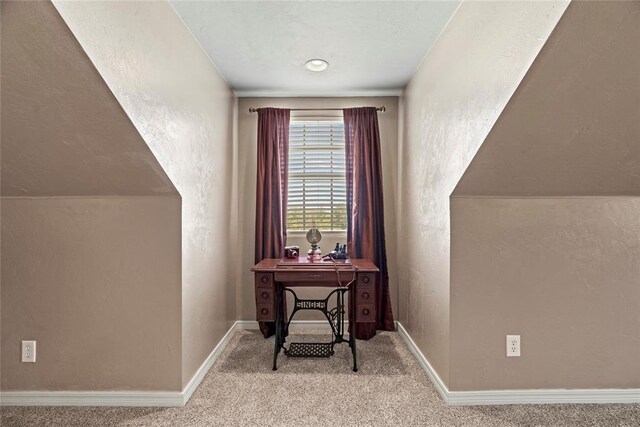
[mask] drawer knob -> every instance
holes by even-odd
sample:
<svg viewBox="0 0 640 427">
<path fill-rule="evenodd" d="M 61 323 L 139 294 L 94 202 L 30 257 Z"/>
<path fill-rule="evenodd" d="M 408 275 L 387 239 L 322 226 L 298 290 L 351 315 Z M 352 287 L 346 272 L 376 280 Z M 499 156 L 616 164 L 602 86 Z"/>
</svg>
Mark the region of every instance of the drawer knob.
<svg viewBox="0 0 640 427">
<path fill-rule="evenodd" d="M 363 300 L 364 299 L 369 299 L 370 295 L 368 292 L 363 292 L 361 296 Z"/>
<path fill-rule="evenodd" d="M 261 296 L 264 299 L 268 299 L 270 295 L 269 294 L 268 292 L 263 292 L 262 291 Z"/>
<path fill-rule="evenodd" d="M 261 277 L 261 282 L 264 283 L 268 283 L 270 279 L 267 275 Z"/>
<path fill-rule="evenodd" d="M 369 315 L 370 312 L 368 308 L 364 308 L 362 311 L 362 314 L 366 316 Z"/>
<path fill-rule="evenodd" d="M 363 284 L 364 282 L 365 284 L 370 282 L 370 278 L 367 276 L 363 276 L 362 280 Z"/>
<path fill-rule="evenodd" d="M 263 316 L 264 315 L 267 315 L 269 312 L 270 311 L 266 308 L 262 308 L 261 312 Z"/>
</svg>

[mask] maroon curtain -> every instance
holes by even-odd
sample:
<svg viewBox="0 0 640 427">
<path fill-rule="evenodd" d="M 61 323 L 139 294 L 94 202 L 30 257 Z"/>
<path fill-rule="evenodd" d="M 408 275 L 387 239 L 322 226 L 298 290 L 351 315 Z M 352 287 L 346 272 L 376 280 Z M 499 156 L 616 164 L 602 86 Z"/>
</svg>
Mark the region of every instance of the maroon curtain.
<svg viewBox="0 0 640 427">
<path fill-rule="evenodd" d="M 266 258 L 279 258 L 283 256 L 286 239 L 286 213 L 288 169 L 288 153 L 290 109 L 260 108 L 258 112 L 257 161 L 257 186 L 255 236 L 255 262 L 257 263 Z M 260 330 L 266 338 L 275 333 L 275 322 L 260 322 Z"/>
<path fill-rule="evenodd" d="M 383 188 L 377 111 L 375 107 L 343 109 L 344 118 L 346 153 L 347 215 L 347 242 L 349 255 L 353 258 L 366 258 L 372 260 L 380 270 L 376 282 L 377 319 L 375 323 L 357 324 L 355 333 L 357 339 L 368 339 L 374 336 L 377 329 L 394 330 L 394 324 L 390 297 L 385 240 L 384 221 Z"/>
</svg>

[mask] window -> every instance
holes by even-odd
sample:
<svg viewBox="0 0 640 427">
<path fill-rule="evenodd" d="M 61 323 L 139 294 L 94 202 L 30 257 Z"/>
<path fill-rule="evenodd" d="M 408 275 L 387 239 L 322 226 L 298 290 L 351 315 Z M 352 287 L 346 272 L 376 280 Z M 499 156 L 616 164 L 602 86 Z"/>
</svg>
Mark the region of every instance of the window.
<svg viewBox="0 0 640 427">
<path fill-rule="evenodd" d="M 306 231 L 314 225 L 322 231 L 345 231 L 347 227 L 346 206 L 345 155 L 344 125 L 342 121 L 291 121 L 289 139 L 289 168 L 287 214 L 287 231 Z"/>
</svg>

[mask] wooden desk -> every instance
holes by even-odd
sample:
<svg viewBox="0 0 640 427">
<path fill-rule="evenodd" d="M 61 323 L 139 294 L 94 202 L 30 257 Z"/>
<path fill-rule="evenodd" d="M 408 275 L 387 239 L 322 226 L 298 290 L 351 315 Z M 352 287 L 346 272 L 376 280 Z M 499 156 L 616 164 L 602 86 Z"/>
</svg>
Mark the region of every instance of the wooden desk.
<svg viewBox="0 0 640 427">
<path fill-rule="evenodd" d="M 352 259 L 347 263 L 337 263 L 337 272 L 335 263 L 318 261 L 312 262 L 302 257 L 296 260 L 266 259 L 261 261 L 252 268 L 255 280 L 256 316 L 257 321 L 266 321 L 277 322 L 276 329 L 276 348 L 274 358 L 274 369 L 276 369 L 276 362 L 277 355 L 284 342 L 284 337 L 281 330 L 286 314 L 282 312 L 283 289 L 293 287 L 338 287 L 338 278 L 343 285 L 355 280 L 351 285 L 349 303 L 349 321 L 357 323 L 375 322 L 376 317 L 375 290 L 375 273 L 380 270 L 368 259 Z M 355 356 L 355 340 L 353 340 L 354 365 L 356 371 Z"/>
</svg>

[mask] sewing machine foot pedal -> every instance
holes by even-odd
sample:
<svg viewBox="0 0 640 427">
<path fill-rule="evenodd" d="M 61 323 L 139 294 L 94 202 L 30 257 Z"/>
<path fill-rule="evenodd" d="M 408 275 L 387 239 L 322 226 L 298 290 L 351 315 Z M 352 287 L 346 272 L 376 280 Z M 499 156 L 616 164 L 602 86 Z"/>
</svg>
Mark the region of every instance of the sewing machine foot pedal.
<svg viewBox="0 0 640 427">
<path fill-rule="evenodd" d="M 295 343 L 290 343 L 289 348 L 284 350 L 284 354 L 290 357 L 329 357 L 333 355 L 332 344 L 330 343 L 310 343 L 306 342 L 302 343 L 297 343 L 293 342 Z"/>
</svg>

